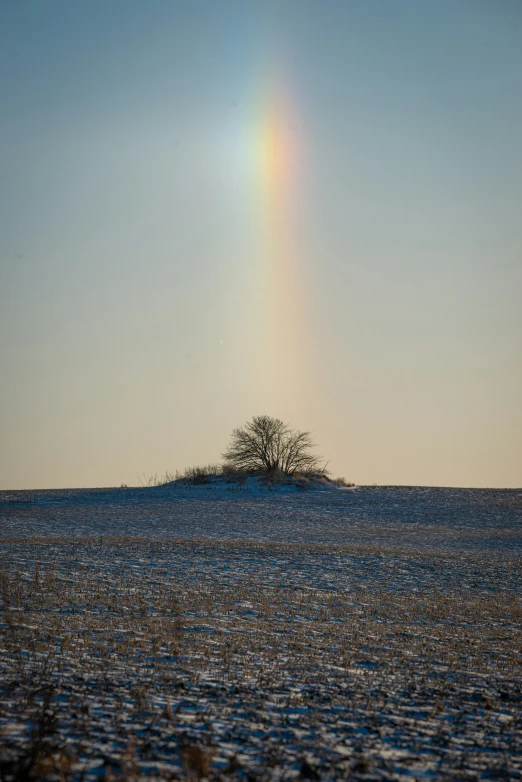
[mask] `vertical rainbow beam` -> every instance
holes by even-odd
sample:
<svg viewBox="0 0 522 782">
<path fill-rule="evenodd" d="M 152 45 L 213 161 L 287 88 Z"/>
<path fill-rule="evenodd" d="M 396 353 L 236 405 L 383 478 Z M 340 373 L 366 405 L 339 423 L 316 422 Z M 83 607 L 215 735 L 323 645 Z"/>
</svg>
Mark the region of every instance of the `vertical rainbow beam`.
<svg viewBox="0 0 522 782">
<path fill-rule="evenodd" d="M 263 298 L 262 305 L 260 382 L 270 413 L 291 416 L 303 386 L 301 360 L 303 356 L 302 309 L 303 301 L 299 302 L 302 282 L 298 277 L 298 253 L 295 239 L 294 214 L 296 182 L 297 142 L 290 103 L 280 92 L 270 89 L 261 116 L 259 145 L 260 178 L 262 199 L 263 267 Z"/>
</svg>

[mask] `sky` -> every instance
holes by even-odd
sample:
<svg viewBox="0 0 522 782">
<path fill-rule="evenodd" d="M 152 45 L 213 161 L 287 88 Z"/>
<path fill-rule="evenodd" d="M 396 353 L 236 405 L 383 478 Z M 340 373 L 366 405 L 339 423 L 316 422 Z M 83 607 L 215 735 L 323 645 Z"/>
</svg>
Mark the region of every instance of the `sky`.
<svg viewBox="0 0 522 782">
<path fill-rule="evenodd" d="M 519 0 L 439 0 L 435 2 L 367 0 L 139 0 L 5 0 L 0 6 L 0 489 L 135 485 L 153 475 L 220 460 L 233 428 L 260 414 L 275 415 L 299 429 L 311 431 L 333 474 L 363 484 L 518 487 L 522 485 L 522 6 Z"/>
</svg>

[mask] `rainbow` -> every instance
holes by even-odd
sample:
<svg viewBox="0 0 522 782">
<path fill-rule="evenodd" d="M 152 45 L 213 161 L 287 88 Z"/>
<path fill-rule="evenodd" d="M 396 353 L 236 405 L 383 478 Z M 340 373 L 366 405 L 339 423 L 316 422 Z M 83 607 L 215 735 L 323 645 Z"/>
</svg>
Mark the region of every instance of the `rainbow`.
<svg viewBox="0 0 522 782">
<path fill-rule="evenodd" d="M 279 85 L 275 88 L 272 83 L 265 92 L 257 128 L 255 157 L 257 173 L 261 257 L 260 262 L 262 272 L 259 276 L 261 291 L 260 376 L 257 381 L 263 388 L 268 407 L 295 405 L 303 386 L 303 363 L 306 346 L 302 344 L 305 337 L 305 312 L 302 273 L 300 266 L 301 253 L 298 247 L 295 209 L 297 201 L 300 145 L 297 130 L 296 114 L 288 95 Z"/>
</svg>

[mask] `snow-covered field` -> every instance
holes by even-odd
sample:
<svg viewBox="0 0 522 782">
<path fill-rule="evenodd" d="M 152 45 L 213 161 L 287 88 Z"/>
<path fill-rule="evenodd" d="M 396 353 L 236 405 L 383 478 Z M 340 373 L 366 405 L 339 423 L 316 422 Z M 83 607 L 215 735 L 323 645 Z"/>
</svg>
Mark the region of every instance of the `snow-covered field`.
<svg viewBox="0 0 522 782">
<path fill-rule="evenodd" d="M 2 606 L 0 653 L 0 779 L 180 778 L 429 779 L 522 778 L 521 491 L 364 487 L 303 492 L 212 485 L 208 487 L 0 492 L 0 551 Z"/>
<path fill-rule="evenodd" d="M 303 491 L 258 489 L 219 483 L 206 486 L 181 488 L 176 485 L 157 488 L 0 492 L 0 538 L 38 536 L 48 537 L 117 536 L 196 538 L 221 540 L 242 539 L 270 542 L 369 545 L 424 550 L 522 553 L 522 490 L 493 490 L 393 487 L 366 487 Z"/>
</svg>

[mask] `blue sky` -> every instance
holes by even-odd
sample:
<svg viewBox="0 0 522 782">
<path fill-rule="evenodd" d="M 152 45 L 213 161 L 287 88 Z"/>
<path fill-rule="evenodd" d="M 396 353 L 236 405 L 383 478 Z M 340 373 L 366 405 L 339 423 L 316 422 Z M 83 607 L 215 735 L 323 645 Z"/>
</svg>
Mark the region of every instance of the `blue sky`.
<svg viewBox="0 0 522 782">
<path fill-rule="evenodd" d="M 264 411 L 313 432 L 333 471 L 361 483 L 520 486 L 522 427 L 521 314 L 522 88 L 522 8 L 519 2 L 297 2 L 128 2 L 4 2 L 0 11 L 0 226 L 0 358 L 4 372 L 0 392 L 0 476 L 4 488 L 132 483 L 141 475 L 219 459 L 231 428 Z M 264 216 L 256 180 L 256 130 L 264 111 L 266 85 L 281 82 L 299 134 L 299 169 L 292 190 L 295 283 L 288 294 L 300 320 L 297 369 L 280 374 L 289 347 L 282 345 L 277 360 L 256 347 L 273 314 L 259 303 L 266 260 L 261 249 Z"/>
</svg>

